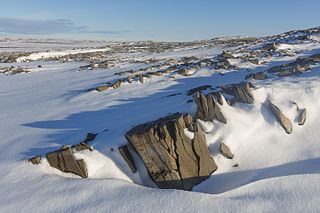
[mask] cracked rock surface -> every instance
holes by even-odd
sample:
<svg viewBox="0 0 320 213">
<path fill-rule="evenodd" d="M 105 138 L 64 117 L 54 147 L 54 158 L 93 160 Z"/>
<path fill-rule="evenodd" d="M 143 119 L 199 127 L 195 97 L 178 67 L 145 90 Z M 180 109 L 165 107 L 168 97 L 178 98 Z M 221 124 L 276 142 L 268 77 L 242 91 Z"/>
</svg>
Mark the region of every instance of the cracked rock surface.
<svg viewBox="0 0 320 213">
<path fill-rule="evenodd" d="M 196 115 L 195 117 L 196 119 L 200 119 L 204 121 L 212 121 L 215 119 L 222 123 L 226 124 L 227 122 L 226 118 L 225 117 L 221 111 L 220 105 L 224 104 L 223 103 L 221 94 L 216 92 L 205 95 L 199 92 L 194 96 L 194 102 L 196 103 L 197 107 Z"/>
<path fill-rule="evenodd" d="M 211 157 L 205 140 L 205 136 L 198 124 L 193 124 L 193 120 L 191 116 L 187 114 L 176 113 L 174 114 L 155 121 L 139 125 L 130 130 L 126 135 L 127 138 L 137 152 L 144 163 L 151 177 L 159 188 L 171 188 L 176 189 L 191 190 L 193 186 L 201 182 L 217 169 L 217 167 L 214 161 Z M 185 129 L 194 130 L 194 138 L 191 139 L 185 135 Z"/>
</svg>

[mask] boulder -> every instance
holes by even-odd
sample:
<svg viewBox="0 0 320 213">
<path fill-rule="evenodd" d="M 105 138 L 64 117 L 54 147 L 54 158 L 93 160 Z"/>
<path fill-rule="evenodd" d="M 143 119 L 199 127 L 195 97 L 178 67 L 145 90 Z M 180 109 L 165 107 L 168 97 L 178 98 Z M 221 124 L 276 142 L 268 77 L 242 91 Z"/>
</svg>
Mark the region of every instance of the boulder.
<svg viewBox="0 0 320 213">
<path fill-rule="evenodd" d="M 231 152 L 229 148 L 226 144 L 222 143 L 221 142 L 219 149 L 220 147 L 220 151 L 223 156 L 229 159 L 233 159 L 234 156 Z"/>
<path fill-rule="evenodd" d="M 304 124 L 306 120 L 306 114 L 307 112 L 305 107 L 304 109 L 302 109 L 299 115 L 298 120 L 298 125 L 304 125 Z"/>
<path fill-rule="evenodd" d="M 280 109 L 269 100 L 268 103 L 270 109 L 273 114 L 274 114 L 278 121 L 284 129 L 287 134 L 291 134 L 292 132 L 292 125 L 290 120 L 282 113 Z"/>
<path fill-rule="evenodd" d="M 187 114 L 176 113 L 174 114 L 155 121 L 139 125 L 127 132 L 126 137 L 135 149 L 144 163 L 151 177 L 159 188 L 171 188 L 176 189 L 191 190 L 193 186 L 201 182 L 205 179 L 209 177 L 211 173 L 215 171 L 217 167 L 214 161 L 211 157 L 205 140 L 205 136 L 198 124 L 193 125 L 191 116 Z M 194 138 L 191 139 L 185 135 L 186 128 L 190 129 L 194 128 Z"/>
<path fill-rule="evenodd" d="M 83 178 L 87 178 L 88 174 L 85 162 L 82 160 L 78 160 L 74 157 L 72 148 L 71 147 L 67 147 L 53 152 L 47 153 L 46 157 L 50 165 L 51 166 L 63 172 L 70 172 L 80 176 Z"/>
<path fill-rule="evenodd" d="M 219 93 L 212 93 L 205 95 L 199 92 L 194 96 L 194 102 L 196 103 L 197 107 L 195 118 L 198 119 L 205 121 L 212 121 L 215 119 L 222 123 L 226 124 L 228 122 L 227 121 L 225 117 L 221 111 L 220 105 L 222 105 L 222 95 Z"/>
<path fill-rule="evenodd" d="M 36 157 L 32 157 L 27 160 L 33 164 L 40 164 L 41 162 L 41 156 L 34 156 Z"/>
<path fill-rule="evenodd" d="M 127 163 L 129 166 L 132 172 L 135 173 L 137 172 L 137 169 L 133 158 L 129 150 L 127 145 L 125 145 L 118 148 L 118 149 L 121 155 Z"/>
<path fill-rule="evenodd" d="M 222 91 L 223 92 L 233 96 L 235 97 L 231 100 L 231 104 L 235 103 L 236 102 L 240 102 L 249 104 L 253 104 L 254 102 L 254 98 L 252 93 L 251 90 L 253 87 L 252 83 L 248 82 L 241 82 L 241 83 L 224 86 L 221 87 Z"/>
</svg>

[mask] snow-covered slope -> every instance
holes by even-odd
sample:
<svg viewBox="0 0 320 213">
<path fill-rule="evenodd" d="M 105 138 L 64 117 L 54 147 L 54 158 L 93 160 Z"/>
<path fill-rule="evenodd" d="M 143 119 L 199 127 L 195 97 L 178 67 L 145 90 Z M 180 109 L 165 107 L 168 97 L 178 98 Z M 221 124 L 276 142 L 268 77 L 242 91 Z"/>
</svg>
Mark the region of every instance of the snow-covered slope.
<svg viewBox="0 0 320 213">
<path fill-rule="evenodd" d="M 121 63 L 111 69 L 82 70 L 78 67 L 88 64 L 84 62 L 73 62 L 63 63 L 48 61 L 24 63 L 0 64 L 4 67 L 15 66 L 27 66 L 31 72 L 17 75 L 0 75 L 0 136 L 0 212 L 91 212 L 271 212 L 319 212 L 320 208 L 318 195 L 320 191 L 320 142 L 318 130 L 320 125 L 320 64 L 313 65 L 310 70 L 302 74 L 281 78 L 270 74 L 266 80 L 252 80 L 254 86 L 253 93 L 255 101 L 252 105 L 240 103 L 230 106 L 225 103 L 221 109 L 228 121 L 227 125 L 217 122 L 200 122 L 206 131 L 206 137 L 209 150 L 219 168 L 205 181 L 194 187 L 192 192 L 170 189 L 157 189 L 149 177 L 145 168 L 137 154 L 133 155 L 138 167 L 138 173 L 133 174 L 117 150 L 118 147 L 127 143 L 124 134 L 133 126 L 176 112 L 195 114 L 195 104 L 191 102 L 192 96 L 187 96 L 187 90 L 203 85 L 211 85 L 215 87 L 243 81 L 248 72 L 253 73 L 266 70 L 270 67 L 295 60 L 299 56 L 307 56 L 319 52 L 320 46 L 317 40 L 304 43 L 282 43 L 278 50 L 291 49 L 294 55 L 276 55 L 261 59 L 267 62 L 260 65 L 251 64 L 241 59 L 230 59 L 230 63 L 237 65 L 240 70 L 216 70 L 208 68 L 197 68 L 191 76 L 182 76 L 175 73 L 147 78 L 143 84 L 138 81 L 131 83 L 123 83 L 120 88 L 98 92 L 90 89 L 103 83 L 117 80 L 119 72 L 139 68 L 141 64 Z M 65 144 L 75 144 L 83 140 L 88 132 L 99 133 L 96 139 L 92 142 L 93 152 L 87 150 L 76 153 L 76 158 L 83 159 L 87 162 L 89 178 L 84 180 L 70 173 L 63 173 L 51 167 L 45 158 L 40 165 L 33 165 L 25 159 L 58 149 Z M 286 134 L 267 107 L 267 99 L 275 103 L 292 122 L 293 128 L 292 134 Z M 227 144 L 235 156 L 232 160 L 224 158 L 219 152 L 220 141 Z M 215 55 L 223 50 L 220 46 L 206 50 L 194 50 L 193 55 Z M 297 104 L 300 109 L 307 108 L 306 123 L 301 127 L 297 122 Z M 181 51 L 157 54 L 161 59 L 178 57 Z"/>
</svg>

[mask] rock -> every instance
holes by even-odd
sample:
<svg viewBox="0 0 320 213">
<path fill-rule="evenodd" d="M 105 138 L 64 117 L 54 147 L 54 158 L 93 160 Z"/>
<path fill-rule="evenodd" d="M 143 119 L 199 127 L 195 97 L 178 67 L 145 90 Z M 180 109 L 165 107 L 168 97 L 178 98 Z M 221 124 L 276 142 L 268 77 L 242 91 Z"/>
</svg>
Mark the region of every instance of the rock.
<svg viewBox="0 0 320 213">
<path fill-rule="evenodd" d="M 137 172 L 137 169 L 133 158 L 130 152 L 129 151 L 128 147 L 129 146 L 125 145 L 118 148 L 118 149 L 120 153 L 129 166 L 132 172 L 135 173 Z"/>
<path fill-rule="evenodd" d="M 194 102 L 196 103 L 197 107 L 195 118 L 198 119 L 205 121 L 212 121 L 215 119 L 222 123 L 226 124 L 228 122 L 227 121 L 222 112 L 220 106 L 222 102 L 222 97 L 220 93 L 212 93 L 205 95 L 199 92 L 194 96 Z M 220 100 L 221 98 L 221 101 L 217 101 Z"/>
<path fill-rule="evenodd" d="M 108 85 L 102 85 L 95 88 L 95 90 L 99 92 L 106 90 L 111 87 Z"/>
<path fill-rule="evenodd" d="M 71 147 L 66 148 L 58 150 L 53 152 L 47 153 L 47 155 L 46 156 L 50 165 L 51 166 L 58 169 L 63 172 L 70 172 L 80 176 L 84 178 L 88 178 L 88 173 L 87 171 L 85 162 L 80 160 L 76 160 L 76 159 L 73 154 L 73 151 Z"/>
<path fill-rule="evenodd" d="M 269 100 L 268 103 L 269 107 L 271 111 L 276 117 L 278 121 L 284 129 L 287 134 L 291 134 L 292 132 L 292 125 L 290 120 L 282 113 L 280 109 Z"/>
<path fill-rule="evenodd" d="M 121 82 L 122 81 L 118 80 L 116 82 L 112 84 L 112 87 L 115 89 L 119 88 L 121 84 Z"/>
<path fill-rule="evenodd" d="M 264 72 L 259 72 L 257 73 L 253 73 L 246 75 L 245 79 L 254 78 L 252 79 L 259 80 L 263 80 L 267 79 L 267 77 Z"/>
<path fill-rule="evenodd" d="M 298 120 L 298 125 L 304 125 L 304 124 L 306 120 L 306 114 L 307 112 L 305 107 L 303 110 L 301 110 Z"/>
<path fill-rule="evenodd" d="M 230 53 L 225 51 L 222 53 L 222 57 L 226 59 L 234 59 L 237 57 L 235 57 Z"/>
<path fill-rule="evenodd" d="M 41 156 L 34 156 L 36 157 L 32 157 L 27 160 L 33 164 L 40 164 L 41 162 Z"/>
<path fill-rule="evenodd" d="M 92 147 L 85 143 L 86 142 L 81 142 L 78 144 L 73 146 L 73 148 L 77 151 L 88 150 L 93 151 Z"/>
<path fill-rule="evenodd" d="M 204 85 L 202 86 L 198 86 L 200 87 L 193 88 L 188 91 L 187 95 L 190 96 L 196 93 L 197 92 L 204 90 L 206 90 L 210 88 L 212 88 L 212 86 L 210 85 Z"/>
<path fill-rule="evenodd" d="M 249 59 L 248 61 L 253 64 L 258 65 L 260 65 L 261 64 L 259 59 Z"/>
<path fill-rule="evenodd" d="M 194 127 L 194 138 L 192 139 L 188 138 L 184 133 L 185 129 L 193 125 L 191 115 L 176 113 L 175 114 L 162 118 L 158 120 L 137 126 L 130 130 L 125 136 L 135 149 L 144 163 L 151 177 L 159 188 L 170 188 L 187 190 L 191 190 L 193 186 L 201 182 L 205 179 L 209 177 L 211 173 L 215 171 L 217 167 L 214 161 L 211 157 L 206 143 L 204 134 L 197 123 Z"/>
<path fill-rule="evenodd" d="M 254 99 L 251 89 L 254 86 L 249 82 L 242 82 L 238 84 L 234 84 L 222 87 L 222 92 L 224 92 L 230 95 L 232 95 L 235 97 L 231 100 L 231 104 L 235 103 L 236 102 L 240 102 L 249 104 L 253 104 L 254 103 Z"/>
<path fill-rule="evenodd" d="M 139 81 L 142 83 L 144 83 L 144 79 L 143 75 L 139 75 Z"/>
<path fill-rule="evenodd" d="M 264 50 L 269 51 L 273 51 L 277 50 L 278 45 L 274 42 L 272 43 L 266 44 L 263 48 Z"/>
<path fill-rule="evenodd" d="M 223 143 L 221 143 L 220 146 L 220 150 L 222 155 L 227 158 L 229 159 L 233 159 L 234 156 L 231 152 L 228 146 Z"/>
</svg>

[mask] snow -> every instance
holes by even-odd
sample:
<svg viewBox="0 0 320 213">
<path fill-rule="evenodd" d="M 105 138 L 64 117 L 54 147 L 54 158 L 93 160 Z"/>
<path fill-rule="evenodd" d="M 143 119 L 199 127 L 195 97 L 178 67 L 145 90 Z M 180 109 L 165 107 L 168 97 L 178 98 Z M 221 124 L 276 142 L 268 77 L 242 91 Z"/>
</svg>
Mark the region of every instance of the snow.
<svg viewBox="0 0 320 213">
<path fill-rule="evenodd" d="M 172 74 L 148 79 L 144 85 L 139 82 L 123 85 L 118 89 L 101 92 L 85 92 L 94 86 L 116 78 L 113 74 L 134 65 L 119 66 L 108 70 L 77 71 L 83 63 L 75 62 L 62 63 L 41 61 L 28 63 L 29 69 L 37 71 L 13 76 L 0 75 L 0 127 L 1 131 L 0 154 L 0 206 L 0 212 L 48 212 L 224 212 L 319 212 L 320 170 L 320 144 L 318 131 L 320 123 L 320 66 L 314 66 L 312 70 L 301 75 L 282 78 L 271 77 L 263 81 L 253 81 L 254 86 L 253 93 L 255 100 L 253 105 L 238 103 L 231 107 L 224 101 L 222 111 L 228 121 L 227 125 L 216 122 L 200 122 L 205 131 L 209 150 L 219 168 L 205 181 L 194 187 L 192 192 L 157 189 L 149 177 L 143 164 L 137 155 L 133 156 L 137 164 L 139 173 L 133 174 L 116 148 L 127 143 L 124 134 L 133 126 L 176 112 L 195 114 L 195 104 L 186 102 L 193 98 L 186 95 L 187 90 L 210 83 L 213 87 L 243 81 L 249 70 L 253 72 L 264 70 L 276 63 L 294 59 L 273 57 L 268 65 L 243 64 L 236 59 L 231 62 L 244 67 L 238 71 L 229 71 L 223 76 L 210 69 L 199 69 L 191 77 L 184 77 Z M 80 142 L 88 132 L 99 133 L 92 144 L 94 151 L 83 151 L 76 153 L 76 159 L 83 159 L 87 162 L 89 179 L 82 179 L 72 174 L 63 173 L 51 167 L 45 159 L 40 165 L 33 165 L 25 160 L 32 156 L 41 155 L 59 148 L 64 144 L 72 145 Z M 293 133 L 288 136 L 268 109 L 267 99 L 276 104 L 293 123 Z M 67 50 L 35 53 L 18 61 L 43 59 L 83 51 L 106 51 L 101 49 L 87 49 L 85 50 Z M 234 159 L 230 160 L 223 157 L 218 150 L 220 142 L 226 143 L 235 155 Z M 296 102 L 300 109 L 307 108 L 307 118 L 304 126 L 297 125 L 297 106 L 291 103 Z M 191 54 L 190 50 L 155 54 L 151 57 L 168 58 Z M 193 50 L 193 54 L 204 56 L 217 54 L 224 49 L 219 47 L 211 50 Z M 318 50 L 319 45 L 300 44 L 294 48 L 308 53 Z M 144 59 L 149 56 L 135 53 L 134 57 Z M 187 136 L 193 138 L 193 133 L 186 131 Z M 36 67 L 40 62 L 42 66 L 40 71 Z M 177 93 L 182 93 L 175 96 L 167 97 Z M 289 49 L 284 44 L 281 48 Z"/>
<path fill-rule="evenodd" d="M 108 51 L 110 49 L 108 48 L 102 48 L 98 49 L 77 49 L 73 50 L 55 51 L 41 52 L 33 53 L 27 56 L 24 56 L 17 58 L 17 62 L 33 61 L 38 60 L 43 60 L 45 59 L 58 57 L 68 55 L 72 55 L 82 53 L 102 52 Z"/>
</svg>

